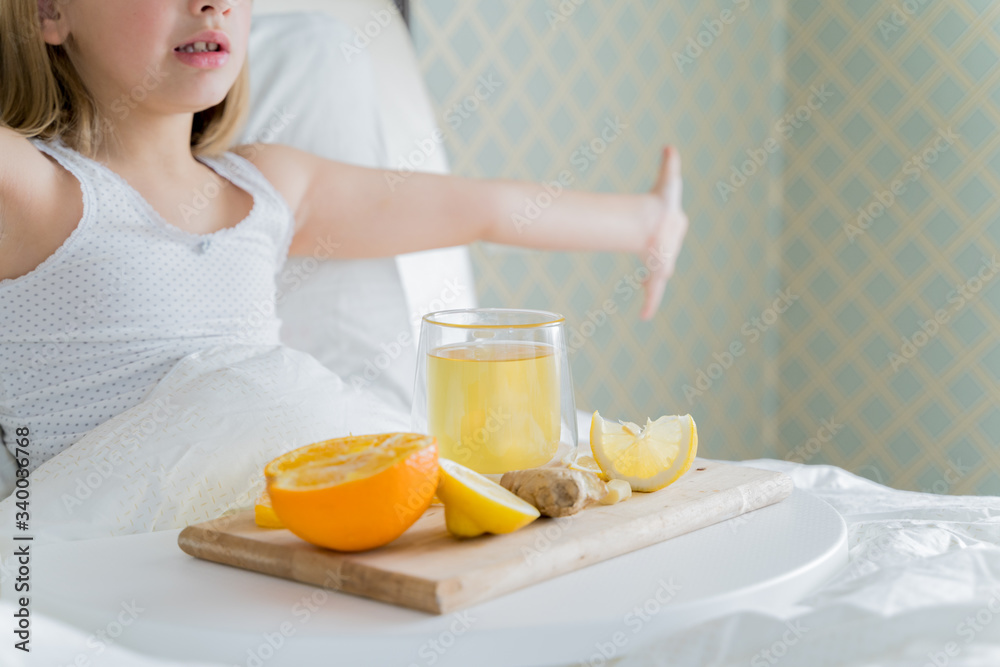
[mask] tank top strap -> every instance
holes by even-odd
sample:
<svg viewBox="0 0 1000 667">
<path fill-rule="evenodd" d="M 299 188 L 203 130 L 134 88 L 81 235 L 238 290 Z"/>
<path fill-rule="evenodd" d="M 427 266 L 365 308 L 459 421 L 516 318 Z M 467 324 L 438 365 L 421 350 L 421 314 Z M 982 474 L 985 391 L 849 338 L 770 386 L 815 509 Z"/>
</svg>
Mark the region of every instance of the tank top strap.
<svg viewBox="0 0 1000 667">
<path fill-rule="evenodd" d="M 77 180 L 82 194 L 82 215 L 76 226 L 65 241 L 56 250 L 30 271 L 19 278 L 0 280 L 0 288 L 6 288 L 16 284 L 24 284 L 38 280 L 55 269 L 58 264 L 87 244 L 87 239 L 94 228 L 99 226 L 99 203 L 98 190 L 95 180 L 97 176 L 86 160 L 65 145 L 57 138 L 46 140 L 35 137 L 27 139 L 41 152 L 51 157 Z"/>
<path fill-rule="evenodd" d="M 278 249 L 278 271 L 282 268 L 295 231 L 294 213 L 286 200 L 251 161 L 229 150 L 218 156 L 210 157 L 202 156 L 198 159 L 207 163 L 218 173 L 250 193 L 254 197 L 255 205 L 268 209 L 261 219 L 271 221 Z"/>
<path fill-rule="evenodd" d="M 50 156 L 75 177 L 79 181 L 82 193 L 84 213 L 82 222 L 88 222 L 88 213 L 94 209 L 97 193 L 95 184 L 101 175 L 95 170 L 93 164 L 77 152 L 69 147 L 58 137 L 46 140 L 36 137 L 28 139 L 39 151 Z"/>
</svg>

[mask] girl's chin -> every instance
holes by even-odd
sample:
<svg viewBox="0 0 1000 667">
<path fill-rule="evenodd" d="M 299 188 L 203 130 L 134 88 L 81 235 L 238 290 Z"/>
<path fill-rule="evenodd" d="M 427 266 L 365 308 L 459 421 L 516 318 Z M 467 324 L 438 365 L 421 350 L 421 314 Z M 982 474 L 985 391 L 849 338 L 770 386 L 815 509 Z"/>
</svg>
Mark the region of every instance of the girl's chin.
<svg viewBox="0 0 1000 667">
<path fill-rule="evenodd" d="M 229 89 L 224 90 L 214 90 L 210 93 L 203 91 L 192 92 L 190 95 L 180 95 L 173 98 L 173 106 L 183 113 L 196 113 L 208 110 L 219 105 L 226 99 Z"/>
</svg>

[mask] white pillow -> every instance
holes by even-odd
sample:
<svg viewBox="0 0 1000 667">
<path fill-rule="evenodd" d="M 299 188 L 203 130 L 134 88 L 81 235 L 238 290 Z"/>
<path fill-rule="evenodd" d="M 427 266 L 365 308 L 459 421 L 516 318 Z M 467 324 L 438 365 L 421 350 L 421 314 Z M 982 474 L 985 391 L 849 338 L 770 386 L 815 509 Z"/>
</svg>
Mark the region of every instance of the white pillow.
<svg viewBox="0 0 1000 667">
<path fill-rule="evenodd" d="M 339 47 L 355 38 L 352 29 L 323 12 L 255 15 L 250 38 L 251 112 L 240 143 L 258 142 L 286 144 L 330 159 L 366 166 L 384 166 L 388 162 L 383 144 L 372 64 L 367 52 L 355 53 L 348 64 Z M 282 339 L 288 346 L 307 352 L 352 385 L 368 387 L 397 407 L 410 408 L 415 360 L 409 305 L 395 259 L 317 261 L 310 257 L 292 257 L 279 278 L 278 316 L 283 320 Z"/>
</svg>

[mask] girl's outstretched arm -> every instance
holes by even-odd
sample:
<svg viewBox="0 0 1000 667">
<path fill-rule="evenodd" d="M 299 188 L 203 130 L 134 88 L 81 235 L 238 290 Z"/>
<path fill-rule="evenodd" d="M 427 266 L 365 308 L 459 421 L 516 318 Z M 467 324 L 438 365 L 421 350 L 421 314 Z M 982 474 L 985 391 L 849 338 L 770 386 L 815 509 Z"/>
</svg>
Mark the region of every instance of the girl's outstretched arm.
<svg viewBox="0 0 1000 667">
<path fill-rule="evenodd" d="M 675 148 L 664 148 L 659 173 L 651 192 L 639 194 L 596 193 L 569 189 L 569 177 L 543 183 L 499 179 L 489 180 L 417 172 L 408 174 L 335 162 L 284 146 L 258 144 L 237 150 L 256 164 L 287 200 L 295 213 L 297 229 L 291 248 L 292 254 L 312 255 L 318 247 L 336 247 L 338 258 L 378 257 L 463 244 L 478 240 L 549 250 L 620 251 L 637 253 L 650 271 L 641 317 L 648 320 L 658 307 L 666 281 L 672 273 L 688 223 L 681 206 L 681 161 Z"/>
</svg>

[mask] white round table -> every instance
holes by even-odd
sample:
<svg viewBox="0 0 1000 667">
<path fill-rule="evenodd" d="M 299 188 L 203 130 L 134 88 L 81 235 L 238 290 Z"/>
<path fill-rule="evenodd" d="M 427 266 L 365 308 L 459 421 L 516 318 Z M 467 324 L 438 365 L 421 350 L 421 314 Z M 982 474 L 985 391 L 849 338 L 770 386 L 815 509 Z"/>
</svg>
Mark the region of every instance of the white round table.
<svg viewBox="0 0 1000 667">
<path fill-rule="evenodd" d="M 37 546 L 33 573 L 35 609 L 90 632 L 107 627 L 130 606 L 133 617 L 116 642 L 149 655 L 254 667 L 475 665 L 479 667 L 600 664 L 662 634 L 740 609 L 786 610 L 847 564 L 847 536 L 845 522 L 829 505 L 799 490 L 780 503 L 554 579 L 453 614 L 436 616 L 192 558 L 176 547 L 177 530 L 107 539 Z"/>
</svg>

